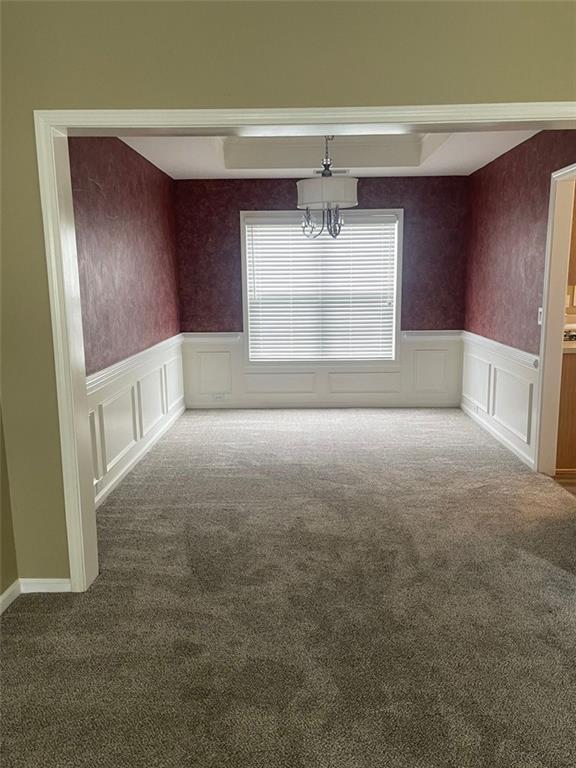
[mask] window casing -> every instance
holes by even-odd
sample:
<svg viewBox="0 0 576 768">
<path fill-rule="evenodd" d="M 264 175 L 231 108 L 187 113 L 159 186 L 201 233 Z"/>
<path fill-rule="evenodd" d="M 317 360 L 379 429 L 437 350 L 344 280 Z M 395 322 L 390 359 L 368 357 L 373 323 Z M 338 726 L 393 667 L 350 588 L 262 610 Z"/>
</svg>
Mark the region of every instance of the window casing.
<svg viewBox="0 0 576 768">
<path fill-rule="evenodd" d="M 355 210 L 343 212 L 345 224 L 336 240 L 324 232 L 317 240 L 308 240 L 301 231 L 301 212 L 242 212 L 244 329 L 247 337 L 248 360 L 252 363 L 329 362 L 379 361 L 383 363 L 397 360 L 400 313 L 400 294 L 403 214 L 402 210 Z"/>
</svg>

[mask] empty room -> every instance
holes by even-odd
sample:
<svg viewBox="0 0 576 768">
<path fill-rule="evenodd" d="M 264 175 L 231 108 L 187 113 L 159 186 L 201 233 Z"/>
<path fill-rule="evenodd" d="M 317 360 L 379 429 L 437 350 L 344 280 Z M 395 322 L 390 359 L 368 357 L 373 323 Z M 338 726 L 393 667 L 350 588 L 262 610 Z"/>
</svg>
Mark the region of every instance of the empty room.
<svg viewBox="0 0 576 768">
<path fill-rule="evenodd" d="M 576 93 L 564 69 L 574 62 L 574 48 L 557 61 L 526 44 L 537 33 L 559 57 L 576 12 L 570 3 L 312 2 L 55 2 L 7 3 L 6 57 L 19 88 L 7 84 L 6 230 L 7 256 L 3 260 L 2 501 L 0 660 L 2 763 L 8 767 L 147 766 L 162 768 L 567 768 L 576 764 Z M 381 93 L 368 61 L 391 65 L 412 33 L 427 46 L 395 92 L 390 73 Z M 517 53 L 497 53 L 476 98 L 469 89 L 484 49 L 505 37 Z M 328 76 L 325 93 L 300 97 L 312 65 Z M 323 22 L 315 54 L 290 43 Z M 347 80 L 341 44 L 347 36 L 361 65 Z M 448 20 L 468 43 L 469 55 L 449 36 L 440 44 Z M 425 75 L 429 55 L 444 72 L 444 86 Z M 384 29 L 396 54 L 379 49 Z M 509 91 L 496 76 L 506 61 Z"/>
</svg>

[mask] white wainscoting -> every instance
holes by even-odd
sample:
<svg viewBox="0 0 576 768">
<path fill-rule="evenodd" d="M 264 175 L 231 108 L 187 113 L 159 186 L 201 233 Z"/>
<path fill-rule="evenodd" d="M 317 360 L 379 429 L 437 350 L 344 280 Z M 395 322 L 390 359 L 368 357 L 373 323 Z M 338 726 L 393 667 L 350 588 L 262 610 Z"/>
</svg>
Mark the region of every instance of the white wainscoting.
<svg viewBox="0 0 576 768">
<path fill-rule="evenodd" d="M 244 333 L 183 333 L 87 378 L 96 503 L 100 503 L 178 416 L 187 408 L 362 407 L 460 407 L 529 465 L 535 467 L 535 436 L 538 357 L 467 332 L 453 331 L 436 332 L 416 331 L 401 333 L 399 361 L 392 363 L 251 364 L 247 361 Z"/>
<path fill-rule="evenodd" d="M 182 336 L 179 334 L 118 363 L 87 377 L 87 385 L 93 458 L 95 494 L 96 503 L 99 504 L 132 467 L 184 410 L 184 392 L 182 362 Z"/>
<path fill-rule="evenodd" d="M 531 467 L 535 469 L 536 457 L 535 429 L 537 412 L 536 394 L 538 389 L 539 360 L 537 356 L 468 332 L 463 332 L 463 364 L 462 409 L 517 455 Z"/>
<path fill-rule="evenodd" d="M 183 355 L 186 408 L 333 407 L 399 407 L 403 406 L 458 407 L 461 399 L 462 359 L 461 332 L 436 332 L 416 331 L 401 333 L 399 361 L 392 363 L 348 363 L 256 364 L 247 362 L 244 333 L 183 333 Z"/>
</svg>

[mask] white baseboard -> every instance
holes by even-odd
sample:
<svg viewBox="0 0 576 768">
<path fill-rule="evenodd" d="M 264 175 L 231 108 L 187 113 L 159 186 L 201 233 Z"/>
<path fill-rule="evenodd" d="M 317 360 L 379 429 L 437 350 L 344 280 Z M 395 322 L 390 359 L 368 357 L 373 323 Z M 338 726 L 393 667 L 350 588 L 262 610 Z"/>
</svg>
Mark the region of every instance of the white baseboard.
<svg viewBox="0 0 576 768">
<path fill-rule="evenodd" d="M 0 614 L 4 612 L 14 601 L 21 593 L 19 580 L 17 578 L 0 596 Z"/>
<path fill-rule="evenodd" d="M 71 592 L 71 583 L 70 579 L 61 579 L 21 578 L 14 581 L 0 596 L 0 614 L 4 612 L 16 599 L 19 595 L 37 593 L 58 593 Z"/>
<path fill-rule="evenodd" d="M 21 578 L 19 581 L 21 594 L 36 593 L 71 592 L 71 584 L 70 579 L 51 579 L 29 578 Z"/>
<path fill-rule="evenodd" d="M 536 442 L 537 397 L 539 374 L 539 360 L 538 356 L 465 331 L 462 335 L 463 341 L 463 376 L 461 409 L 534 470 L 536 466 Z"/>
</svg>

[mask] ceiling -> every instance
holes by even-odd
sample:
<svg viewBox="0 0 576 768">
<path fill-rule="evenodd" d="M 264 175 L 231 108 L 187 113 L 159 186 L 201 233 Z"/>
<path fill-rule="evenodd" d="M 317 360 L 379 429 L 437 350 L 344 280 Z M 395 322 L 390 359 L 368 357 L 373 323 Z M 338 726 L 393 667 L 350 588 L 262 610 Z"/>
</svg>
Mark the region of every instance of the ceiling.
<svg viewBox="0 0 576 768">
<path fill-rule="evenodd" d="M 231 178 L 297 178 L 310 175 L 319 168 L 324 151 L 322 137 L 189 137 L 141 136 L 137 137 L 120 137 L 124 142 L 174 179 Z M 333 169 L 342 169 L 357 177 L 399 176 L 468 175 L 534 135 L 537 131 L 512 131 L 499 131 L 362 136 L 337 136 L 331 144 Z"/>
</svg>

